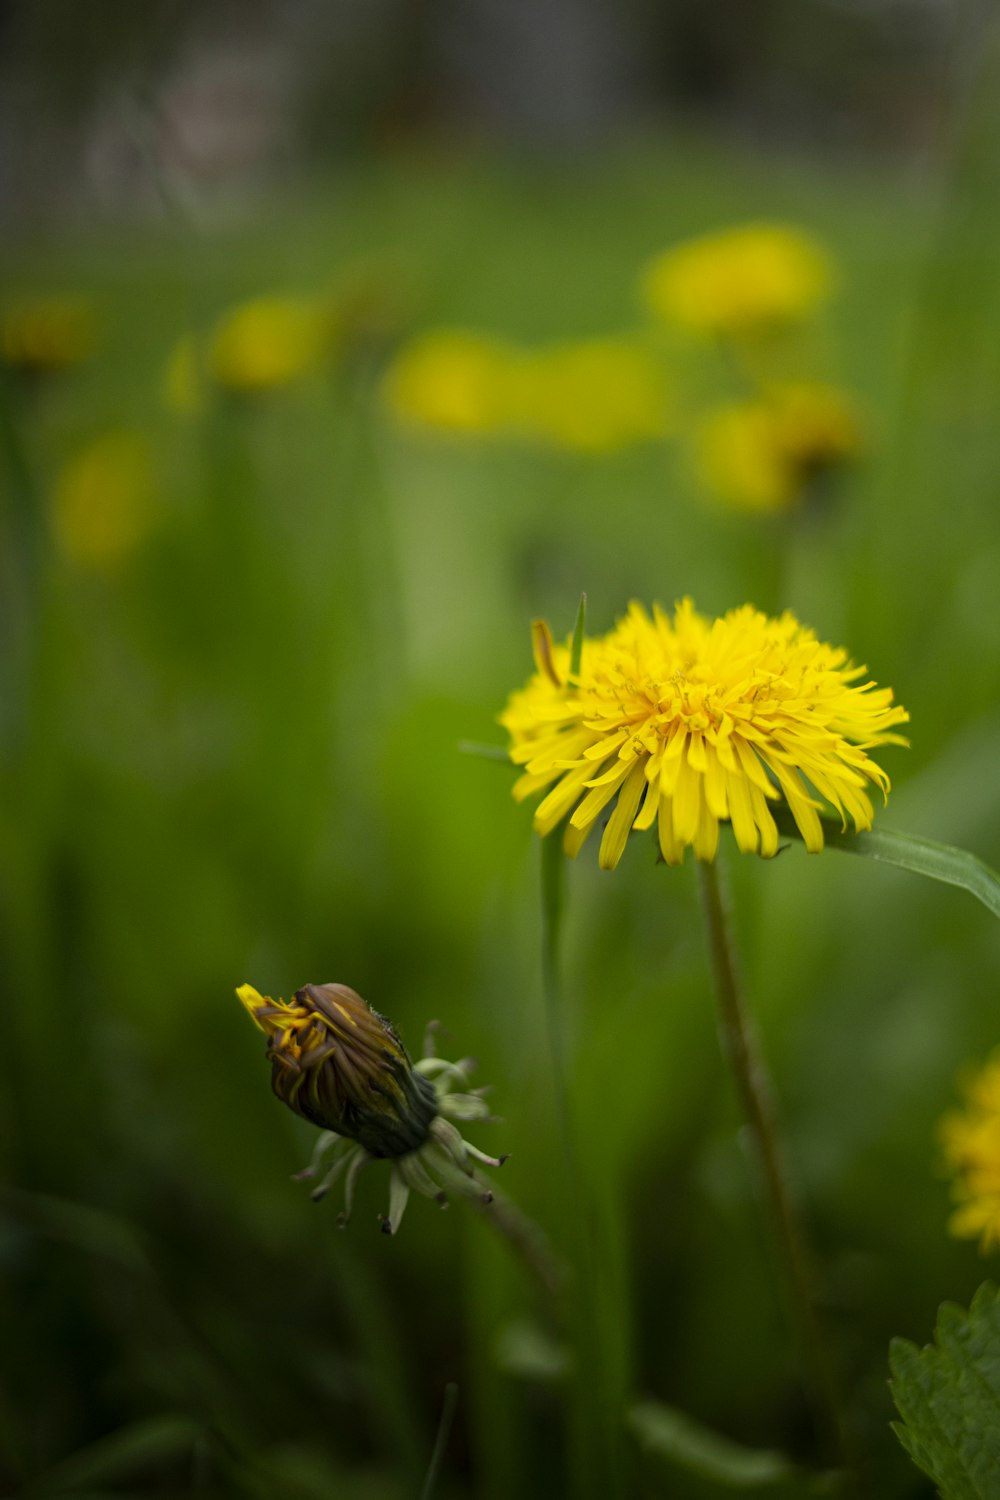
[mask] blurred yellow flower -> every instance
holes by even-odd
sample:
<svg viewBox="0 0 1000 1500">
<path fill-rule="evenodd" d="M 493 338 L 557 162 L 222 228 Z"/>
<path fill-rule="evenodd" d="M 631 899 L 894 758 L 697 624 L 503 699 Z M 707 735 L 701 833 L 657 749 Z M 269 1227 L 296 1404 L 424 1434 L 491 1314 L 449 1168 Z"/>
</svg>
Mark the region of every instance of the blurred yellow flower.
<svg viewBox="0 0 1000 1500">
<path fill-rule="evenodd" d="M 939 1131 L 947 1165 L 953 1176 L 953 1196 L 957 1205 L 949 1220 L 949 1232 L 956 1237 L 978 1239 L 983 1252 L 1000 1247 L 1000 1052 L 999 1048 L 981 1069 L 964 1082 L 965 1108 L 945 1115 L 940 1124 Z"/>
<path fill-rule="evenodd" d="M 660 851 L 668 864 L 681 863 L 687 845 L 704 861 L 715 857 L 720 821 L 729 820 L 741 851 L 771 857 L 778 849 L 778 830 L 767 804 L 783 797 L 810 851 L 823 849 L 820 810 L 826 802 L 858 829 L 870 828 L 874 812 L 865 787 L 872 782 L 886 797 L 890 778 L 865 752 L 875 745 L 907 743 L 890 730 L 909 718 L 888 689 L 877 690 L 842 649 L 824 644 L 789 613 L 772 619 L 748 605 L 710 621 L 683 600 L 671 618 L 656 606 L 651 617 L 637 602 L 605 637 L 584 639 L 579 676 L 571 677 L 569 648 L 555 646 L 542 621 L 535 628 L 536 673 L 523 690 L 513 693 L 500 720 L 511 736 L 511 760 L 525 770 L 513 788 L 518 801 L 548 788 L 534 815 L 539 835 L 550 834 L 568 815 L 563 847 L 574 857 L 606 806 L 618 795 L 599 848 L 602 868 L 616 867 L 630 831 L 657 827 Z"/>
<path fill-rule="evenodd" d="M 539 442 L 581 452 L 604 452 L 664 436 L 666 400 L 665 381 L 658 361 L 640 345 L 621 338 L 596 339 L 523 349 L 475 333 L 443 329 L 427 333 L 401 351 L 387 373 L 384 388 L 386 402 L 397 418 L 422 426 L 469 435 L 496 436 Z"/>
<path fill-rule="evenodd" d="M 52 524 L 55 538 L 63 553 L 75 564 L 100 570 L 115 567 L 143 542 L 155 523 L 156 511 L 152 458 L 148 440 L 140 433 L 124 430 L 107 433 L 88 444 L 68 461 L 57 480 L 52 503 Z"/>
<path fill-rule="evenodd" d="M 0 351 L 4 363 L 23 372 L 34 374 L 54 373 L 82 362 L 92 353 L 95 335 L 95 314 L 93 306 L 84 298 L 67 296 L 27 299 L 9 306 L 0 317 Z"/>
<path fill-rule="evenodd" d="M 663 253 L 644 270 L 642 285 L 646 303 L 656 315 L 697 333 L 735 338 L 757 335 L 804 319 L 828 296 L 832 283 L 832 266 L 824 249 L 812 237 L 793 227 L 779 224 L 753 223 L 708 234 Z"/>
<path fill-rule="evenodd" d="M 554 345 L 526 353 L 511 370 L 512 406 L 517 414 L 516 425 L 527 435 L 569 450 L 595 453 L 615 450 L 665 436 L 667 397 L 664 375 L 659 362 L 641 346 L 623 339 L 604 338 Z"/>
<path fill-rule="evenodd" d="M 236 306 L 219 321 L 209 339 L 206 361 L 209 376 L 219 385 L 238 394 L 250 395 L 285 387 L 317 369 L 329 352 L 333 325 L 328 309 L 319 300 L 272 296 L 252 299 Z"/>
<path fill-rule="evenodd" d="M 464 434 L 489 434 L 508 429 L 513 421 L 512 392 L 518 360 L 517 352 L 502 343 L 475 332 L 453 329 L 436 329 L 417 337 L 399 352 L 387 371 L 383 384 L 383 397 L 396 418 L 410 424 Z"/>
<path fill-rule="evenodd" d="M 864 443 L 855 405 L 846 393 L 827 385 L 800 383 L 774 386 L 754 400 L 723 405 L 705 415 L 695 436 L 698 470 L 705 487 L 731 508 L 755 512 L 783 511 L 802 499 L 813 479 L 858 455 Z"/>
</svg>

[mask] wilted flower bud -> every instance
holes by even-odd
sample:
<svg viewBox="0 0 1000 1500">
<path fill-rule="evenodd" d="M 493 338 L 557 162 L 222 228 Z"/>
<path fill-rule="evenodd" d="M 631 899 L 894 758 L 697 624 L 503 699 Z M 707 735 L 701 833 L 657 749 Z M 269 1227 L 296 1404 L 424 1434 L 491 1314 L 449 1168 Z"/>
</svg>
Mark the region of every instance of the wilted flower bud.
<svg viewBox="0 0 1000 1500">
<path fill-rule="evenodd" d="M 426 1045 L 424 1058 L 414 1065 L 394 1028 L 353 990 L 341 984 L 305 985 L 288 1001 L 273 1001 L 245 983 L 236 993 L 268 1040 L 267 1053 L 272 1063 L 272 1088 L 278 1097 L 305 1119 L 323 1129 L 309 1167 L 298 1177 L 313 1178 L 321 1158 L 337 1146 L 332 1166 L 312 1196 L 320 1199 L 346 1168 L 346 1210 L 340 1222 L 347 1223 L 359 1170 L 372 1158 L 392 1158 L 389 1217 L 381 1219 L 384 1231 L 395 1232 L 411 1187 L 447 1206 L 445 1188 L 490 1202 L 489 1188 L 475 1173 L 474 1161 L 498 1167 L 504 1160 L 487 1156 L 468 1144 L 443 1114 L 465 1119 L 490 1118 L 482 1091 L 451 1093 L 453 1083 L 467 1084 L 471 1061 L 451 1064 L 435 1057 Z"/>
</svg>

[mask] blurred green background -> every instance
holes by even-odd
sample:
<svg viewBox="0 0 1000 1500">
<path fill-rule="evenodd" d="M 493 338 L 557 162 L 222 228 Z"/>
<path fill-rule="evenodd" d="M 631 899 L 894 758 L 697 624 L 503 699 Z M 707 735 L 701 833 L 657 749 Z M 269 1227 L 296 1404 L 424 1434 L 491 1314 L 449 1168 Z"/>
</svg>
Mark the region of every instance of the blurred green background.
<svg viewBox="0 0 1000 1500">
<path fill-rule="evenodd" d="M 267 133 L 246 95 L 218 157 L 176 144 L 218 141 L 157 50 L 113 8 L 84 37 L 71 7 L 6 7 L 7 73 L 21 82 L 1 129 L 18 150 L 6 181 L 3 299 L 83 297 L 94 318 L 89 357 L 57 373 L 4 370 L 0 743 L 4 1021 L 0 1066 L 0 1488 L 5 1495 L 420 1496 L 449 1383 L 459 1390 L 436 1496 L 721 1495 L 721 1485 L 640 1451 L 619 1420 L 630 1400 L 653 1396 L 745 1444 L 815 1460 L 779 1288 L 719 1049 L 691 866 L 668 870 L 636 839 L 615 874 L 600 873 L 590 844 L 568 874 L 561 1034 L 583 1190 L 570 1191 L 542 994 L 538 849 L 506 768 L 459 752 L 460 740 L 502 743 L 495 716 L 531 670 L 529 620 L 540 614 L 563 636 L 586 589 L 591 629 L 607 629 L 631 599 L 793 610 L 825 639 L 843 643 L 910 709 L 912 748 L 882 755 L 895 784 L 883 825 L 959 844 L 999 865 L 1000 313 L 996 48 L 968 6 L 931 25 L 928 9 L 811 6 L 815 35 L 773 4 L 748 55 L 685 5 L 655 24 L 664 56 L 615 91 L 573 74 L 518 94 L 515 39 L 493 60 L 488 9 L 456 39 L 415 6 L 338 54 L 330 18 L 313 74 L 293 69 L 321 7 L 300 7 L 298 49 L 268 7 L 253 7 L 266 80 L 294 81 L 296 133 Z M 948 1188 L 936 1165 L 935 1120 L 953 1102 L 956 1071 L 1000 1042 L 996 997 L 1000 934 L 970 897 L 837 853 L 742 859 L 725 839 L 744 965 L 822 1273 L 823 1307 L 872 1496 L 931 1495 L 891 1434 L 886 1348 L 895 1333 L 926 1342 L 942 1299 L 965 1302 L 989 1269 L 974 1247 L 947 1239 Z M 828 246 L 840 283 L 820 329 L 825 376 L 856 394 L 868 447 L 825 506 L 786 518 L 737 515 L 704 503 L 682 437 L 599 455 L 417 431 L 395 421 L 379 394 L 395 346 L 437 324 L 477 328 L 526 344 L 618 333 L 641 324 L 636 276 L 652 254 L 708 229 L 758 218 L 797 224 Z M 570 1257 L 584 1234 L 596 1266 L 592 1320 L 566 1376 L 553 1311 L 477 1212 L 414 1201 L 396 1240 L 378 1234 L 386 1174 L 368 1172 L 350 1228 L 291 1181 L 315 1134 L 272 1099 L 261 1044 L 232 994 L 243 980 L 278 995 L 309 981 L 349 983 L 396 1022 L 412 1051 L 432 1016 L 448 1029 L 450 1055 L 475 1054 L 503 1122 L 468 1131 L 482 1148 L 512 1153 L 502 1185 Z M 170 351 L 243 299 L 277 292 L 362 309 L 325 368 L 251 398 L 210 390 L 178 412 L 163 397 Z M 149 524 L 109 562 L 74 554 L 54 518 L 67 465 L 95 438 L 139 433 Z M 219 6 L 199 33 L 184 6 L 156 10 L 155 44 L 183 36 L 189 63 L 242 55 Z M 624 57 L 641 57 L 650 17 L 638 5 L 618 20 L 580 6 L 580 37 L 610 25 Z M 463 58 L 442 97 L 427 97 L 439 57 Z M 815 1493 L 794 1479 L 759 1493 Z"/>
</svg>

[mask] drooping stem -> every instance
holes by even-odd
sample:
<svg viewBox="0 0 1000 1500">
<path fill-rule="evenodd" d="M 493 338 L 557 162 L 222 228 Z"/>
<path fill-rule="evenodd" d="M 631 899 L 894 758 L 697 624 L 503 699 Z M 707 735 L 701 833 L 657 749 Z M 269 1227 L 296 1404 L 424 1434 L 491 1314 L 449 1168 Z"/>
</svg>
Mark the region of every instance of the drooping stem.
<svg viewBox="0 0 1000 1500">
<path fill-rule="evenodd" d="M 495 1186 L 491 1179 L 489 1186 L 491 1197 L 489 1203 L 483 1202 L 483 1219 L 503 1238 L 522 1261 L 547 1299 L 560 1306 L 569 1284 L 569 1268 L 558 1256 L 541 1227 Z"/>
<path fill-rule="evenodd" d="M 776 1122 L 771 1084 L 744 996 L 738 970 L 729 915 L 716 862 L 699 862 L 697 867 L 718 1009 L 721 1047 L 732 1074 L 761 1175 L 762 1195 L 780 1258 L 789 1314 L 794 1321 L 819 1440 L 830 1458 L 844 1460 L 844 1436 L 838 1390 L 821 1323 L 816 1312 L 813 1270 Z"/>
</svg>

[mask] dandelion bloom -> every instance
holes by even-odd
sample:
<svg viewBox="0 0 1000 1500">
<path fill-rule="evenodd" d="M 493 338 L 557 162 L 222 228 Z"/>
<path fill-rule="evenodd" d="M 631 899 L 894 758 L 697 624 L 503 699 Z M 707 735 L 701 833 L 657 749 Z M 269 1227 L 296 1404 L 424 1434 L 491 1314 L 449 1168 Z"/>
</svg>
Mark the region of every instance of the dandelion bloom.
<svg viewBox="0 0 1000 1500">
<path fill-rule="evenodd" d="M 816 478 L 828 473 L 860 454 L 862 447 L 861 427 L 850 396 L 831 386 L 808 383 L 791 383 L 773 386 L 757 399 L 720 405 L 705 416 L 695 437 L 698 471 L 706 488 L 731 509 L 760 513 L 780 512 L 798 504 Z"/>
<path fill-rule="evenodd" d="M 139 548 L 157 522 L 158 510 L 152 451 L 148 438 L 139 431 L 123 430 L 104 433 L 77 452 L 67 463 L 57 479 L 52 504 L 52 528 L 61 551 L 76 565 L 97 570 L 112 569 Z"/>
<path fill-rule="evenodd" d="M 621 338 L 602 338 L 523 348 L 472 332 L 441 329 L 426 333 L 401 350 L 388 371 L 382 392 L 394 416 L 412 425 L 471 436 L 498 437 L 587 453 L 607 452 L 664 436 L 666 395 L 662 369 L 651 353 L 636 342 Z"/>
<path fill-rule="evenodd" d="M 26 374 L 39 375 L 57 372 L 84 362 L 92 353 L 95 335 L 95 311 L 90 302 L 81 297 L 62 296 L 28 299 L 8 307 L 0 318 L 0 356 L 7 365 Z"/>
<path fill-rule="evenodd" d="M 511 400 L 513 369 L 519 359 L 516 351 L 496 339 L 471 331 L 441 328 L 418 336 L 399 351 L 386 373 L 382 388 L 383 398 L 394 416 L 407 424 L 459 434 L 489 434 L 509 428 L 512 419 Z"/>
<path fill-rule="evenodd" d="M 492 1197 L 474 1164 L 501 1165 L 503 1158 L 489 1157 L 464 1140 L 449 1118 L 490 1119 L 483 1090 L 466 1092 L 472 1060 L 453 1064 L 434 1056 L 428 1040 L 423 1058 L 414 1065 L 393 1027 L 348 986 L 335 984 L 305 985 L 288 1002 L 263 996 L 247 983 L 235 991 L 257 1026 L 267 1036 L 273 1091 L 291 1109 L 322 1130 L 309 1165 L 298 1180 L 314 1178 L 324 1156 L 329 1169 L 311 1196 L 320 1200 L 340 1176 L 345 1174 L 345 1208 L 339 1222 L 347 1224 L 360 1171 L 373 1159 L 390 1159 L 389 1215 L 380 1218 L 384 1232 L 396 1232 L 411 1189 L 447 1205 L 446 1190 L 487 1203 Z"/>
<path fill-rule="evenodd" d="M 978 1239 L 984 1252 L 1000 1247 L 1000 1052 L 999 1048 L 983 1067 L 964 1083 L 965 1105 L 963 1110 L 950 1112 L 941 1121 L 940 1136 L 947 1164 L 953 1176 L 953 1195 L 957 1204 L 947 1226 L 954 1237 Z"/>
<path fill-rule="evenodd" d="M 303 298 L 270 296 L 251 299 L 233 308 L 216 326 L 209 341 L 206 363 L 209 373 L 217 384 L 238 394 L 251 395 L 285 387 L 317 369 L 329 351 L 331 332 L 329 313 L 319 301 Z"/>
<path fill-rule="evenodd" d="M 832 269 L 825 251 L 812 237 L 795 228 L 779 224 L 751 223 L 702 236 L 665 252 L 647 267 L 643 279 L 644 300 L 656 315 L 699 334 L 739 337 L 752 336 L 803 320 L 827 297 L 832 283 Z"/>
<path fill-rule="evenodd" d="M 771 857 L 778 849 L 778 832 L 769 804 L 784 799 L 810 851 L 823 849 L 822 808 L 827 803 L 859 830 L 871 827 L 873 811 L 866 789 L 869 782 L 887 796 L 890 778 L 865 752 L 876 745 L 906 742 L 890 730 L 909 718 L 888 689 L 877 689 L 841 649 L 823 643 L 788 612 L 774 619 L 747 605 L 709 621 L 685 598 L 671 617 L 655 606 L 651 615 L 637 602 L 606 636 L 584 639 L 579 674 L 571 675 L 569 648 L 555 645 L 543 621 L 534 626 L 536 672 L 523 690 L 513 693 L 500 720 L 511 736 L 510 758 L 524 770 L 513 789 L 518 800 L 545 791 L 534 818 L 536 832 L 547 836 L 568 816 L 563 846 L 574 857 L 603 811 L 618 796 L 601 840 L 600 865 L 615 868 L 630 832 L 655 828 L 665 861 L 680 864 L 688 845 L 702 861 L 714 859 L 721 821 L 730 821 L 740 850 Z"/>
<path fill-rule="evenodd" d="M 525 435 L 560 448 L 587 453 L 613 452 L 638 443 L 662 438 L 665 434 L 667 398 L 664 376 L 658 361 L 641 345 L 623 338 L 602 338 L 555 344 L 526 352 L 511 371 L 512 399 L 516 424 Z"/>
</svg>

